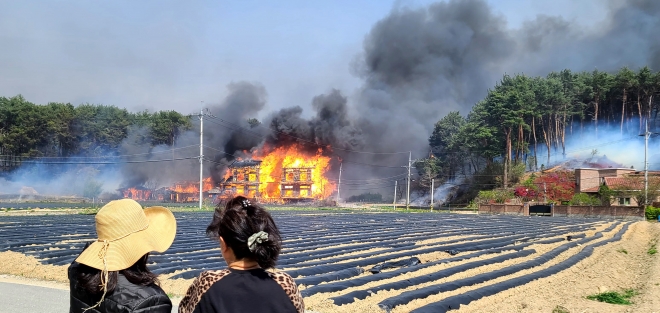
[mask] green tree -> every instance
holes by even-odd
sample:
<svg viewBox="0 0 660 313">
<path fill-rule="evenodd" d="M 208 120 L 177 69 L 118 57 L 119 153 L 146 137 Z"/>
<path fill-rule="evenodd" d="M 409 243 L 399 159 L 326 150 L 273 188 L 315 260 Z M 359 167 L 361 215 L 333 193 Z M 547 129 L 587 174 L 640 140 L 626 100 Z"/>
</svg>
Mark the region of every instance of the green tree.
<svg viewBox="0 0 660 313">
<path fill-rule="evenodd" d="M 596 70 L 594 70 L 591 74 L 590 78 L 587 82 L 591 89 L 593 93 L 593 119 L 596 132 L 597 134 L 598 130 L 598 118 L 600 110 L 600 106 L 606 95 L 611 87 L 613 83 L 613 77 L 609 73 Z"/>
<path fill-rule="evenodd" d="M 615 77 L 616 87 L 621 90 L 622 99 L 621 112 L 621 121 L 620 126 L 621 134 L 623 134 L 624 122 L 625 119 L 626 107 L 628 103 L 628 94 L 631 89 L 637 84 L 636 76 L 634 72 L 626 67 L 622 67 L 618 72 Z"/>
<path fill-rule="evenodd" d="M 505 75 L 499 84 L 497 84 L 494 89 L 489 91 L 485 100 L 488 113 L 488 117 L 493 125 L 499 125 L 503 134 L 505 146 L 503 177 L 503 185 L 506 189 L 509 183 L 508 174 L 512 159 L 512 146 L 514 131 L 516 129 L 519 142 L 524 141 L 523 130 L 529 128 L 524 119 L 534 110 L 534 94 L 531 87 L 531 79 L 523 75 L 519 75 L 512 77 Z"/>
<path fill-rule="evenodd" d="M 154 146 L 163 144 L 172 146 L 181 132 L 181 131 L 190 129 L 192 126 L 190 118 L 186 117 L 175 111 L 159 111 L 150 116 L 149 126 L 151 143 Z"/>
<path fill-rule="evenodd" d="M 636 78 L 637 86 L 637 108 L 639 113 L 640 125 L 640 131 L 644 131 L 644 120 L 647 120 L 651 118 L 651 114 L 653 94 L 656 89 L 655 86 L 655 79 L 654 75 L 650 69 L 645 66 L 640 69 L 637 74 Z"/>
<path fill-rule="evenodd" d="M 435 178 L 439 174 L 443 175 L 443 180 L 451 178 L 455 176 L 458 169 L 462 163 L 462 156 L 465 152 L 461 147 L 459 138 L 461 129 L 466 124 L 466 120 L 457 112 L 451 112 L 436 123 L 432 134 L 429 139 L 429 143 L 432 152 L 435 158 L 418 165 L 418 168 L 425 178 L 421 183 L 425 186 L 430 185 L 430 179 Z"/>
<path fill-rule="evenodd" d="M 83 191 L 83 197 L 88 198 L 96 198 L 100 195 L 103 190 L 103 183 L 90 178 L 84 182 Z"/>
<path fill-rule="evenodd" d="M 45 113 L 40 107 L 26 101 L 21 95 L 10 98 L 0 98 L 0 115 L 2 119 L 0 126 L 0 144 L 5 154 L 25 156 L 41 156 L 44 154 L 38 148 L 44 145 L 47 141 L 48 130 Z"/>
</svg>

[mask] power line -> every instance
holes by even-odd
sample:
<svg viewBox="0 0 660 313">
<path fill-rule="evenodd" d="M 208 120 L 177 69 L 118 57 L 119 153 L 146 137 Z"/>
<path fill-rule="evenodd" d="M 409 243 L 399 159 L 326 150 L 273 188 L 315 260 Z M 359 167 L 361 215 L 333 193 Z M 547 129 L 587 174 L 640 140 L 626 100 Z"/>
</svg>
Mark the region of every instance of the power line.
<svg viewBox="0 0 660 313">
<path fill-rule="evenodd" d="M 391 166 L 372 164 L 363 163 L 350 161 L 342 159 L 342 162 L 353 164 L 357 164 L 361 165 L 377 167 L 388 168 L 400 168 L 400 166 Z M 261 136 L 263 135 L 256 134 L 248 130 L 246 130 L 246 132 L 260 138 L 268 138 L 265 136 Z M 238 157 L 238 156 L 228 153 L 224 151 L 212 148 L 210 148 L 217 151 L 231 156 Z M 229 126 L 220 124 L 215 122 L 211 120 L 207 121 L 213 123 L 215 123 L 214 124 L 225 127 L 230 129 L 234 129 Z"/>
<path fill-rule="evenodd" d="M 374 164 L 369 164 L 365 163 L 357 162 L 342 160 L 342 161 L 346 163 L 362 165 L 375 167 L 390 168 L 395 168 L 399 169 L 402 167 L 400 166 L 390 166 Z"/>
<path fill-rule="evenodd" d="M 382 178 L 366 179 L 346 179 L 342 178 L 343 181 L 353 182 L 370 181 L 374 181 L 391 180 L 391 179 L 403 176 L 407 175 L 405 174 L 407 173 L 403 173 L 401 174 L 389 177 Z M 333 179 L 332 179 L 330 180 L 335 180 Z"/>
<path fill-rule="evenodd" d="M 391 155 L 398 154 L 409 153 L 409 151 L 395 152 L 375 152 L 361 151 L 330 146 L 332 150 L 339 150 L 343 151 L 363 154 L 382 155 Z M 258 124 L 257 127 L 261 127 L 265 128 L 270 131 L 280 134 L 308 143 L 321 147 L 327 147 L 327 145 L 323 145 L 306 139 L 294 136 L 290 134 L 268 128 L 262 124 Z M 234 127 L 234 129 L 238 128 L 247 132 L 252 133 L 259 137 L 264 138 L 268 137 L 260 134 L 257 134 L 250 130 L 242 126 L 231 123 L 220 118 L 216 118 L 220 121 L 230 125 Z M 227 126 L 217 123 L 216 124 L 227 127 Z"/>
<path fill-rule="evenodd" d="M 214 148 L 209 146 L 206 146 L 204 147 L 215 151 L 218 152 L 231 156 L 236 157 L 234 158 L 238 158 L 241 157 L 230 153 L 225 152 L 225 151 Z"/>
<path fill-rule="evenodd" d="M 29 157 L 30 160 L 49 159 L 100 159 L 113 158 L 132 157 L 137 156 L 150 155 L 164 153 L 171 153 L 171 152 L 185 149 L 193 147 L 197 147 L 200 145 L 191 145 L 183 147 L 160 151 L 142 153 L 138 154 L 117 155 L 115 156 L 92 156 L 86 157 L 82 156 L 60 157 Z"/>
<path fill-rule="evenodd" d="M 59 161 L 48 161 L 44 162 L 38 161 L 23 161 L 20 163 L 39 164 L 59 164 L 82 165 L 103 165 L 124 164 L 147 163 L 162 162 L 175 161 L 195 159 L 199 157 L 187 157 L 183 158 L 162 159 L 156 160 L 141 160 L 129 161 L 103 162 L 99 161 L 95 162 L 81 162 Z"/>
</svg>

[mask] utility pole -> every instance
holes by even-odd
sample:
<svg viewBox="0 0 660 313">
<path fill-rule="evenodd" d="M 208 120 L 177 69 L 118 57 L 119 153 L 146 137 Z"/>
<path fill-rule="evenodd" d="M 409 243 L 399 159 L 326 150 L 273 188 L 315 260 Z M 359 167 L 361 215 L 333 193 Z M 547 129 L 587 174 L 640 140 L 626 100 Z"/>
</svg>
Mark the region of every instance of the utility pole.
<svg viewBox="0 0 660 313">
<path fill-rule="evenodd" d="M 649 202 L 648 199 L 648 162 L 647 158 L 648 152 L 648 141 L 650 134 L 649 130 L 648 129 L 648 119 L 646 119 L 645 127 L 645 131 L 644 135 L 645 139 L 645 143 L 644 164 L 645 167 L 644 172 L 645 170 L 644 177 L 644 184 L 645 194 L 644 207 L 645 209 Z"/>
<path fill-rule="evenodd" d="M 644 205 L 645 209 L 649 202 L 648 199 L 648 146 L 648 142 L 649 138 L 653 135 L 657 135 L 659 133 L 654 133 L 649 131 L 648 120 L 648 118 L 645 123 L 645 133 L 638 136 L 644 136 L 645 138 L 644 164 L 644 188 L 645 194 Z"/>
<path fill-rule="evenodd" d="M 397 185 L 398 181 L 395 180 L 394 192 L 394 196 L 393 205 L 395 211 L 396 209 L 396 203 L 397 189 Z"/>
<path fill-rule="evenodd" d="M 544 203 L 547 203 L 547 193 L 546 182 L 543 183 L 544 191 Z"/>
<path fill-rule="evenodd" d="M 434 179 L 432 179 L 431 184 L 431 195 L 430 210 L 433 211 L 434 195 Z"/>
<path fill-rule="evenodd" d="M 342 169 L 343 163 L 344 162 L 340 163 L 340 169 L 339 174 L 338 185 L 337 190 L 336 203 L 339 204 L 340 196 L 340 189 L 341 181 Z"/>
<path fill-rule="evenodd" d="M 649 137 L 651 137 L 651 132 L 649 132 L 649 121 L 647 118 L 644 127 L 644 134 L 639 136 L 644 136 L 644 210 L 646 210 L 646 207 L 649 203 L 649 163 L 648 159 L 649 149 Z"/>
<path fill-rule="evenodd" d="M 199 162 L 200 166 L 199 177 L 199 209 L 202 210 L 203 194 L 203 156 L 204 158 L 203 151 L 203 120 L 204 116 L 214 117 L 209 113 L 204 113 L 204 109 L 203 107 L 204 103 L 202 100 L 201 104 L 200 113 L 198 116 L 200 120 L 200 149 Z"/>
<path fill-rule="evenodd" d="M 406 209 L 409 210 L 410 198 L 410 193 L 411 173 L 411 169 L 412 163 L 411 154 L 411 150 L 409 153 L 409 158 L 408 165 L 407 170 L 408 168 L 407 183 L 407 190 L 406 205 Z"/>
</svg>

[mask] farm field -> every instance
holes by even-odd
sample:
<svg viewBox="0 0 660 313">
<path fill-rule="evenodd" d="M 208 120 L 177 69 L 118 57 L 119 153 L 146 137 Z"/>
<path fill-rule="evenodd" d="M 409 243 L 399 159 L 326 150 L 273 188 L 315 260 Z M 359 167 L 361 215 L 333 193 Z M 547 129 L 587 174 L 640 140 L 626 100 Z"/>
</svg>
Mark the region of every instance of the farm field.
<svg viewBox="0 0 660 313">
<path fill-rule="evenodd" d="M 302 211 L 272 211 L 283 236 L 284 250 L 277 267 L 295 278 L 305 299 L 307 309 L 316 312 L 443 312 L 461 307 L 457 312 L 551 312 L 557 306 L 563 306 L 571 312 L 624 312 L 631 307 L 601 303 L 584 299 L 588 295 L 604 290 L 637 289 L 640 294 L 632 300 L 644 308 L 650 290 L 657 287 L 652 265 L 657 266 L 657 257 L 645 253 L 658 233 L 658 224 L 609 220 L 469 215 Z M 93 215 L 42 216 L 8 216 L 0 219 L 0 261 L 3 273 L 65 282 L 67 266 L 87 242 L 95 238 Z M 161 276 L 162 285 L 171 295 L 183 294 L 193 278 L 205 269 L 221 269 L 225 265 L 217 248 L 218 244 L 205 237 L 204 230 L 212 216 L 211 212 L 174 213 L 178 222 L 177 237 L 167 253 L 152 255 L 150 268 Z"/>
</svg>

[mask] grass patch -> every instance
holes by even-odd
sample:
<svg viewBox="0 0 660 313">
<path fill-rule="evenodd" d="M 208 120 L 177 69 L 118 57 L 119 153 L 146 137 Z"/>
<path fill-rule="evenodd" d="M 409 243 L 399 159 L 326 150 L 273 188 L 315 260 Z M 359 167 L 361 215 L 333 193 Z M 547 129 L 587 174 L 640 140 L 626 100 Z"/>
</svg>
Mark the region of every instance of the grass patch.
<svg viewBox="0 0 660 313">
<path fill-rule="evenodd" d="M 617 250 L 617 252 L 624 253 L 624 254 L 628 254 L 627 250 L 626 250 L 622 248 L 622 249 Z"/>
<path fill-rule="evenodd" d="M 653 255 L 657 254 L 657 239 L 653 239 L 650 243 L 650 247 L 647 252 L 649 255 Z"/>
<path fill-rule="evenodd" d="M 557 305 L 553 310 L 552 313 L 571 313 L 565 307 Z"/>
<path fill-rule="evenodd" d="M 623 291 L 623 293 L 615 292 L 606 292 L 587 296 L 587 299 L 591 300 L 595 300 L 601 302 L 613 304 L 628 305 L 633 304 L 628 300 L 638 293 L 632 289 L 628 289 Z"/>
<path fill-rule="evenodd" d="M 84 208 L 78 212 L 78 214 L 83 215 L 95 215 L 100 210 L 97 208 Z"/>
</svg>

